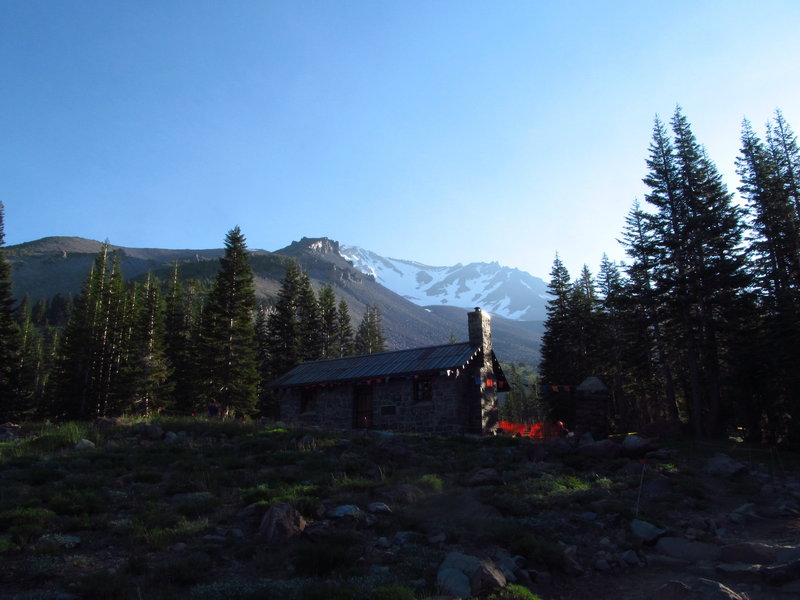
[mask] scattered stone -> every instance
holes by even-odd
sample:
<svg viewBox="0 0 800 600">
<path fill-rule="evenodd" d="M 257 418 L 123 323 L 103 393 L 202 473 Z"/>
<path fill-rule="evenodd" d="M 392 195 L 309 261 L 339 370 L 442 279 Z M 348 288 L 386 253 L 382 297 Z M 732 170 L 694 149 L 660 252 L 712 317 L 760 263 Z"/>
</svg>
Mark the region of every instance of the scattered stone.
<svg viewBox="0 0 800 600">
<path fill-rule="evenodd" d="M 161 441 L 164 437 L 164 431 L 159 425 L 150 423 L 140 423 L 135 430 L 138 435 L 144 440 L 151 441 Z"/>
<path fill-rule="evenodd" d="M 90 449 L 95 447 L 95 444 L 91 441 L 87 439 L 81 439 L 76 442 L 74 446 L 76 450 Z"/>
<path fill-rule="evenodd" d="M 722 453 L 718 453 L 707 461 L 703 469 L 703 471 L 711 475 L 726 477 L 731 477 L 745 472 L 747 469 L 745 465 L 736 461 L 730 457 Z"/>
<path fill-rule="evenodd" d="M 555 456 L 563 456 L 572 452 L 574 447 L 565 439 L 560 437 L 546 442 L 545 448 L 548 454 Z"/>
<path fill-rule="evenodd" d="M 339 519 L 347 517 L 357 518 L 361 516 L 362 512 L 357 505 L 341 505 L 327 510 L 325 516 L 329 518 Z"/>
<path fill-rule="evenodd" d="M 732 563 L 721 563 L 716 566 L 716 571 L 719 575 L 723 575 L 727 579 L 732 579 L 739 582 L 758 583 L 762 582 L 762 567 L 758 564 Z"/>
<path fill-rule="evenodd" d="M 735 592 L 726 586 L 719 582 L 708 579 L 701 578 L 693 589 L 703 600 L 747 600 L 747 596 L 743 596 Z"/>
<path fill-rule="evenodd" d="M 441 544 L 445 542 L 447 538 L 446 533 L 442 532 L 434 535 L 430 535 L 427 539 L 429 543 L 434 544 Z"/>
<path fill-rule="evenodd" d="M 594 567 L 596 571 L 607 572 L 611 570 L 611 566 L 606 559 L 599 559 L 595 561 Z"/>
<path fill-rule="evenodd" d="M 371 502 L 367 507 L 367 511 L 374 514 L 387 514 L 392 512 L 391 508 L 386 504 L 382 502 Z"/>
<path fill-rule="evenodd" d="M 683 538 L 671 537 L 661 537 L 656 544 L 656 549 L 666 555 L 690 562 L 718 561 L 721 556 L 721 550 L 717 546 L 701 542 L 687 540 Z"/>
<path fill-rule="evenodd" d="M 654 449 L 655 441 L 651 439 L 641 437 L 634 434 L 630 434 L 625 437 L 622 442 L 622 454 L 625 456 L 636 458 L 643 456 Z"/>
<path fill-rule="evenodd" d="M 276 503 L 271 506 L 264 515 L 259 528 L 258 533 L 268 545 L 280 544 L 301 534 L 306 527 L 306 521 L 298 511 L 289 503 Z"/>
<path fill-rule="evenodd" d="M 631 566 L 640 566 L 641 562 L 638 556 L 634 550 L 628 550 L 620 555 L 620 563 L 625 564 Z"/>
<path fill-rule="evenodd" d="M 721 560 L 726 563 L 746 563 L 766 565 L 776 563 L 778 554 L 778 547 L 756 542 L 742 542 L 723 546 L 721 549 Z"/>
<path fill-rule="evenodd" d="M 425 538 L 421 533 L 414 531 L 400 531 L 395 533 L 393 540 L 395 544 L 400 545 L 405 545 L 411 543 L 416 543 L 421 541 Z"/>
<path fill-rule="evenodd" d="M 621 453 L 621 445 L 619 444 L 607 439 L 596 442 L 578 446 L 576 453 L 582 456 L 597 458 L 615 458 Z"/>
<path fill-rule="evenodd" d="M 226 544 L 227 540 L 225 536 L 210 534 L 206 534 L 201 538 L 204 542 L 217 545 L 222 545 Z"/>
<path fill-rule="evenodd" d="M 488 560 L 481 560 L 476 557 L 458 552 L 450 552 L 441 564 L 437 573 L 437 584 L 442 594 L 464 598 L 479 595 L 507 585 L 507 581 L 503 573 Z"/>
<path fill-rule="evenodd" d="M 655 543 L 659 538 L 667 533 L 667 531 L 657 527 L 648 522 L 638 519 L 634 519 L 631 523 L 631 530 L 634 535 L 649 544 Z"/>
<path fill-rule="evenodd" d="M 387 549 L 391 547 L 391 543 L 389 541 L 386 537 L 378 537 L 375 541 L 375 547 L 385 549 Z"/>
<path fill-rule="evenodd" d="M 503 481 L 496 469 L 492 468 L 479 469 L 474 473 L 465 481 L 465 485 L 475 487 L 479 486 L 498 485 L 503 485 Z"/>
<path fill-rule="evenodd" d="M 688 598 L 692 592 L 691 588 L 683 582 L 673 580 L 659 587 L 652 596 L 652 600 L 680 600 Z"/>
<path fill-rule="evenodd" d="M 763 569 L 764 577 L 768 584 L 776 586 L 800 580 L 800 560 L 772 567 L 766 567 Z"/>
</svg>

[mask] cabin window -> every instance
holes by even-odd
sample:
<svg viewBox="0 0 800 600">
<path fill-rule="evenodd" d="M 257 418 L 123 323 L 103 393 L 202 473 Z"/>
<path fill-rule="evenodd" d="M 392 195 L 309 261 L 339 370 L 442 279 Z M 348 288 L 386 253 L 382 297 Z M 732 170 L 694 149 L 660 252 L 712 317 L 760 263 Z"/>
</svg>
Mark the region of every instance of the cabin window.
<svg viewBox="0 0 800 600">
<path fill-rule="evenodd" d="M 311 390 L 304 390 L 301 395 L 300 406 L 300 412 L 302 413 L 311 412 L 316 410 L 316 398 L 314 392 Z"/>
<path fill-rule="evenodd" d="M 432 380 L 428 377 L 420 377 L 414 381 L 414 403 L 432 402 L 433 398 L 432 387 Z"/>
</svg>

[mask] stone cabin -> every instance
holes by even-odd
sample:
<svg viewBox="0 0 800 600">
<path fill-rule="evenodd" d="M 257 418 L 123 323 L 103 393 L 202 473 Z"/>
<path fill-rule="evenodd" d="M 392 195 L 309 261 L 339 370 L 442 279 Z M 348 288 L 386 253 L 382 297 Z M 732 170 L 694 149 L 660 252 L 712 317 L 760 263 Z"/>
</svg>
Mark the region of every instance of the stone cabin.
<svg viewBox="0 0 800 600">
<path fill-rule="evenodd" d="M 465 342 L 302 363 L 271 383 L 270 387 L 276 390 L 279 403 L 281 420 L 292 423 L 337 428 L 377 429 L 410 432 L 454 434 L 489 434 L 495 431 L 498 421 L 497 392 L 510 389 L 492 348 L 490 315 L 477 308 L 468 314 L 469 341 Z"/>
</svg>

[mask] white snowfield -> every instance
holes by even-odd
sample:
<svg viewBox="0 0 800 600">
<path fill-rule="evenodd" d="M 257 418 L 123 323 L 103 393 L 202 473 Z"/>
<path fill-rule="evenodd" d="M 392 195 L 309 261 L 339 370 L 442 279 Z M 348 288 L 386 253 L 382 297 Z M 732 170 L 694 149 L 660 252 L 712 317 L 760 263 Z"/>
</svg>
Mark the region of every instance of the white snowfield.
<svg viewBox="0 0 800 600">
<path fill-rule="evenodd" d="M 419 306 L 428 306 L 438 304 L 470 309 L 477 306 L 493 314 L 520 321 L 544 320 L 547 297 L 547 287 L 544 281 L 518 269 L 500 266 L 497 262 L 437 267 L 401 259 L 386 258 L 358 247 L 341 245 L 339 250 L 341 255 L 363 273 L 373 276 L 377 282 Z"/>
</svg>

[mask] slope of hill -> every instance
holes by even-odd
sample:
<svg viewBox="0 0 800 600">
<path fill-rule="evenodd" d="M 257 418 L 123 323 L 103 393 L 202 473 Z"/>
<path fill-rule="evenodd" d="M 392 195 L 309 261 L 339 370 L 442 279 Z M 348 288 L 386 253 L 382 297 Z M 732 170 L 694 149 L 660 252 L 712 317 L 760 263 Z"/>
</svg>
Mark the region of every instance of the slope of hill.
<svg viewBox="0 0 800 600">
<path fill-rule="evenodd" d="M 520 321 L 541 321 L 545 319 L 545 306 L 547 298 L 547 285 L 543 280 L 518 269 L 501 266 L 497 262 L 461 264 L 447 267 L 435 267 L 407 260 L 387 258 L 355 246 L 343 246 L 340 250 L 343 256 L 352 262 L 354 266 L 363 272 L 372 275 L 380 283 L 418 305 L 427 306 L 436 304 L 468 308 L 479 306 L 493 314 Z"/>
<path fill-rule="evenodd" d="M 359 322 L 368 304 L 379 306 L 388 346 L 395 349 L 447 343 L 452 334 L 459 341 L 466 339 L 466 310 L 450 306 L 438 306 L 427 309 L 412 302 L 377 282 L 373 277 L 358 270 L 344 257 L 338 243 L 327 238 L 305 238 L 273 253 L 258 249 L 252 252 L 251 259 L 258 298 L 271 300 L 278 292 L 287 261 L 294 258 L 308 274 L 315 289 L 330 283 L 338 297 L 347 301 L 355 325 Z M 60 293 L 73 295 L 78 293 L 102 244 L 98 241 L 66 237 L 52 237 L 5 248 L 6 255 L 13 268 L 14 295 L 19 299 L 27 295 L 33 301 Z M 110 247 L 118 251 L 124 276 L 131 280 L 141 279 L 149 272 L 164 281 L 170 277 L 176 261 L 180 264 L 180 276 L 184 279 L 209 280 L 215 276 L 223 249 L 180 250 Z M 534 363 L 538 358 L 539 333 L 529 324 L 495 317 L 495 349 L 501 360 Z"/>
</svg>

